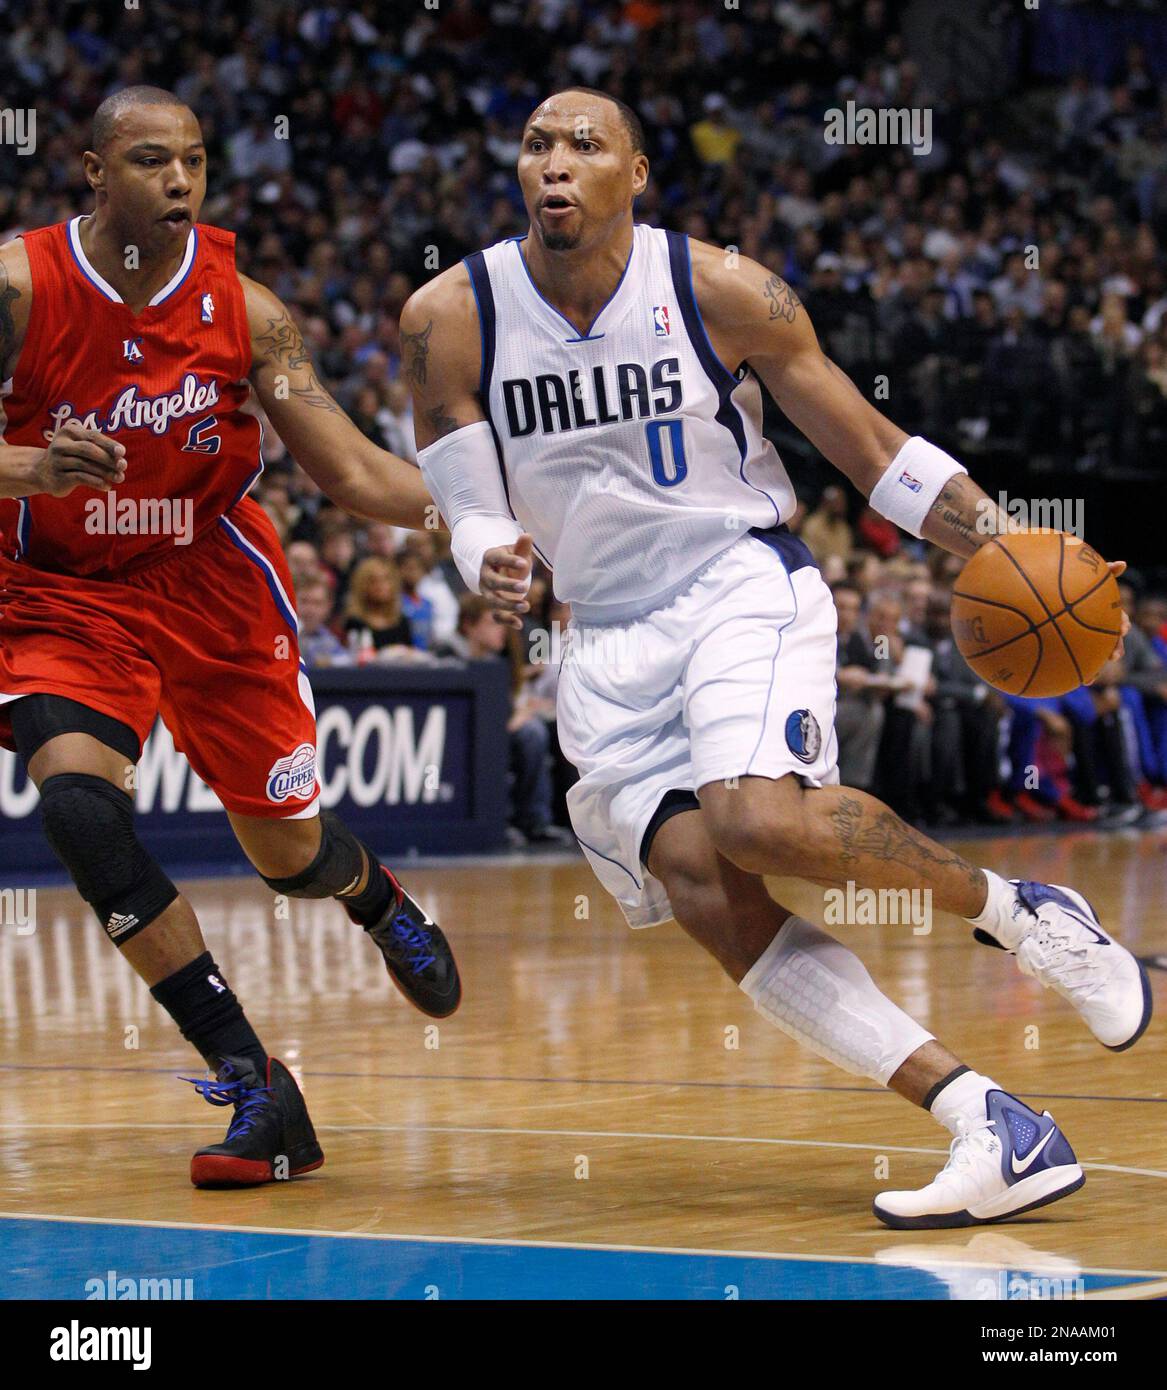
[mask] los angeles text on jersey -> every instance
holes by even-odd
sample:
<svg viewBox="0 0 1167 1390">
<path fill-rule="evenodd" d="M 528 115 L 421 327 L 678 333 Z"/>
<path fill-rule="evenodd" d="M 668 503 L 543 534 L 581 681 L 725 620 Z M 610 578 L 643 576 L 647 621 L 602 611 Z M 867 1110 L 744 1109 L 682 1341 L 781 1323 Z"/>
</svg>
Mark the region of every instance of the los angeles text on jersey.
<svg viewBox="0 0 1167 1390">
<path fill-rule="evenodd" d="M 509 434 L 514 439 L 535 433 L 552 434 L 574 429 L 673 414 L 679 411 L 683 402 L 680 360 L 675 356 L 656 360 L 648 370 L 640 362 L 595 365 L 590 372 L 574 368 L 562 374 L 551 372 L 538 374 L 532 379 L 518 377 L 504 380 L 501 384 Z"/>
<path fill-rule="evenodd" d="M 61 426 L 72 419 L 79 419 L 84 427 L 112 435 L 120 430 L 148 428 L 156 435 L 165 435 L 173 421 L 203 412 L 220 402 L 218 383 L 213 378 L 203 382 L 191 371 L 183 376 L 176 390 L 152 396 L 139 394 L 140 387 L 134 382 L 119 393 L 108 413 L 95 409 L 79 416 L 72 403 L 65 400 L 49 410 L 51 425 L 44 432 L 45 439 L 51 440 Z"/>
</svg>

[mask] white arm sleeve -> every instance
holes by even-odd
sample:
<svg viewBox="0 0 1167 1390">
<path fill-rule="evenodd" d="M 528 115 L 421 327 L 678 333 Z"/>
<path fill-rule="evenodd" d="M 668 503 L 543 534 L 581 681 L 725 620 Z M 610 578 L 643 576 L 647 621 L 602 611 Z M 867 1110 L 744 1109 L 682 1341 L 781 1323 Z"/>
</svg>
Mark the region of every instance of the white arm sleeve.
<svg viewBox="0 0 1167 1390">
<path fill-rule="evenodd" d="M 480 573 L 485 552 L 492 547 L 511 544 L 522 534 L 522 528 L 511 514 L 502 481 L 501 466 L 490 425 L 484 420 L 461 428 L 423 448 L 416 458 L 427 486 L 451 528 L 451 552 L 464 581 L 473 592 L 480 593 Z"/>
<path fill-rule="evenodd" d="M 905 443 L 882 475 L 872 491 L 869 500 L 873 509 L 916 537 L 920 537 L 922 527 L 944 484 L 953 476 L 968 471 L 956 459 L 918 435 Z"/>
</svg>

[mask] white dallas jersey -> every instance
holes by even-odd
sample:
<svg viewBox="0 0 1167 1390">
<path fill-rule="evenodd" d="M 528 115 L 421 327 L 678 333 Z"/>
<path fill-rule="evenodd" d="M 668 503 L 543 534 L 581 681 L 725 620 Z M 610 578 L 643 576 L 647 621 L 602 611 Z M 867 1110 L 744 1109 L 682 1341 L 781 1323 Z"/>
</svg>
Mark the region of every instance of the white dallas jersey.
<svg viewBox="0 0 1167 1390">
<path fill-rule="evenodd" d="M 709 343 L 693 293 L 687 236 L 637 224 L 628 264 L 617 288 L 584 336 L 541 296 L 527 270 L 519 238 L 505 240 L 466 258 L 478 306 L 482 335 L 482 395 L 498 444 L 509 506 L 553 571 L 555 592 L 583 622 L 621 621 L 661 606 L 686 587 L 694 574 L 751 529 L 800 564 L 810 557 L 781 523 L 795 509 L 795 494 L 776 450 L 761 432 L 762 396 L 758 380 L 745 366 L 736 377 L 719 361 Z"/>
</svg>

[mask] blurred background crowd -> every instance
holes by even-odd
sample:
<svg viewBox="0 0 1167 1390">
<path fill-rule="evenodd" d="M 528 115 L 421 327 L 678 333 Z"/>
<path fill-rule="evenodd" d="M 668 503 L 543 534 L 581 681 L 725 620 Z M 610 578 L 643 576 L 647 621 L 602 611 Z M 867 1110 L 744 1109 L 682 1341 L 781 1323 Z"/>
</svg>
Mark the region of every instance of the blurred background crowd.
<svg viewBox="0 0 1167 1390">
<path fill-rule="evenodd" d="M 1074 492 L 1074 477 L 1159 477 L 1167 427 L 1167 24 L 1157 0 L 1042 4 L 1043 40 L 1009 3 L 969 0 L 1007 35 L 989 99 L 927 60 L 907 21 L 919 7 L 885 0 L 741 0 L 736 8 L 678 0 L 444 0 L 433 10 L 418 4 L 150 0 L 148 10 L 64 0 L 0 0 L 6 55 L 0 99 L 38 112 L 36 160 L 0 146 L 0 241 L 90 206 L 79 163 L 94 106 L 116 87 L 147 81 L 173 89 L 199 114 L 209 151 L 209 195 L 201 219 L 236 231 L 240 268 L 272 287 L 296 313 L 326 383 L 370 439 L 408 458 L 415 451 L 408 393 L 400 379 L 398 313 L 414 287 L 470 251 L 526 228 L 513 171 L 523 124 L 542 94 L 574 82 L 601 87 L 633 105 L 646 127 L 653 176 L 636 215 L 758 258 L 796 287 L 828 352 L 899 425 L 950 449 L 977 473 L 978 456 L 1007 460 L 1016 493 Z M 772 407 L 767 423 L 804 499 L 795 520 L 833 587 L 839 612 L 839 734 L 843 781 L 871 788 L 916 823 L 1070 820 L 1125 825 L 1167 807 L 1167 602 L 1136 568 L 1123 594 L 1135 624 L 1125 654 L 1094 686 L 1054 702 L 1005 699 L 978 682 L 952 647 L 947 617 L 957 561 L 902 536 L 871 512 Z M 555 638 L 571 618 L 538 574 L 527 631 L 510 637 L 463 587 L 439 537 L 358 524 L 327 503 L 269 427 L 258 497 L 282 536 L 294 576 L 305 658 L 314 667 L 374 661 L 509 660 L 512 672 L 510 813 L 514 843 L 562 840 L 570 778 L 554 736 Z M 827 142 L 825 114 L 846 106 L 926 108 L 933 119 L 929 151 Z"/>
</svg>

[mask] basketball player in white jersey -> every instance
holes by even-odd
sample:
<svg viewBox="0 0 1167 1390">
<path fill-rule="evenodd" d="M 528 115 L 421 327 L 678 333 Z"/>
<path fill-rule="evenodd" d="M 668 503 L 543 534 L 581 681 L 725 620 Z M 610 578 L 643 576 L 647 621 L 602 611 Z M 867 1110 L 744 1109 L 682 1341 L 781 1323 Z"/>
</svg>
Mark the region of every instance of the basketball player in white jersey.
<svg viewBox="0 0 1167 1390">
<path fill-rule="evenodd" d="M 948 1164 L 925 1188 L 879 1194 L 874 1212 L 892 1227 L 956 1226 L 1004 1219 L 1070 1194 L 1085 1178 L 1057 1125 L 961 1062 L 883 995 L 849 948 L 785 910 L 768 895 L 762 875 L 796 875 L 828 886 L 931 890 L 934 908 L 968 919 L 982 940 L 1014 954 L 1021 969 L 1069 1000 L 1101 1043 L 1118 1051 L 1135 1043 L 1151 1017 L 1150 993 L 1140 964 L 1103 930 L 1085 898 L 1070 889 L 1003 879 L 920 835 L 867 793 L 838 785 L 834 728 L 836 618 L 830 594 L 805 546 L 783 526 L 796 498 L 777 453 L 761 432 L 762 388 L 885 517 L 963 557 L 987 537 L 975 528 L 982 493 L 953 458 L 882 417 L 823 352 L 793 290 L 761 265 L 632 220 L 649 172 L 636 115 L 606 95 L 573 87 L 543 102 L 528 121 L 517 166 L 531 231 L 474 254 L 417 291 L 400 320 L 423 475 L 452 529 L 454 555 L 469 586 L 488 595 L 504 622 L 520 624 L 533 547 L 553 569 L 555 591 L 574 613 L 558 688 L 558 728 L 564 752 L 581 774 L 568 799 L 574 828 L 592 866 L 635 928 L 674 919 L 715 957 L 768 1020 L 819 1055 L 925 1106 L 954 1135 Z"/>
</svg>

